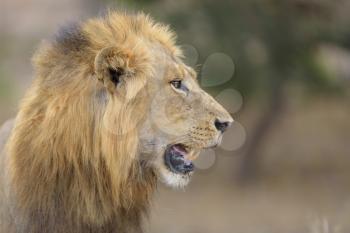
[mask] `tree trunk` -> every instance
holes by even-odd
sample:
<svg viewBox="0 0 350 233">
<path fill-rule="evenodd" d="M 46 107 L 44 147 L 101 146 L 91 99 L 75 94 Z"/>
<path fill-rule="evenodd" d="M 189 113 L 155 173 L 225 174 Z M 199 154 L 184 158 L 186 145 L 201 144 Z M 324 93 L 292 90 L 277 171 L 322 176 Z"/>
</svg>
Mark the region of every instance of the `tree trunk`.
<svg viewBox="0 0 350 233">
<path fill-rule="evenodd" d="M 248 139 L 246 144 L 243 150 L 243 159 L 241 167 L 239 174 L 239 183 L 243 185 L 252 183 L 256 181 L 258 177 L 260 170 L 260 155 L 261 147 L 268 134 L 273 127 L 273 126 L 283 114 L 285 107 L 286 102 L 284 90 L 284 83 L 283 81 L 278 84 L 275 84 L 272 90 L 268 100 L 269 105 L 268 105 L 266 113 L 261 117 L 251 135 Z"/>
</svg>

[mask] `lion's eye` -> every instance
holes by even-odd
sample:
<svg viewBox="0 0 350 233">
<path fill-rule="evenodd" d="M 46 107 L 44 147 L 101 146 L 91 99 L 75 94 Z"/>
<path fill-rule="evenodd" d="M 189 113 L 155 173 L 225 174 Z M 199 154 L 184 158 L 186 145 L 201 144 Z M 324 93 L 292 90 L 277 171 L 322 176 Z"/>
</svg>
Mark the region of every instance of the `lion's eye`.
<svg viewBox="0 0 350 233">
<path fill-rule="evenodd" d="M 170 84 L 177 89 L 181 89 L 182 85 L 182 81 L 180 80 L 174 80 L 170 81 Z"/>
<path fill-rule="evenodd" d="M 189 92 L 189 90 L 183 82 L 183 81 L 179 79 L 174 79 L 176 80 L 173 80 L 169 82 L 172 87 L 175 91 L 179 93 L 184 94 L 187 96 Z"/>
</svg>

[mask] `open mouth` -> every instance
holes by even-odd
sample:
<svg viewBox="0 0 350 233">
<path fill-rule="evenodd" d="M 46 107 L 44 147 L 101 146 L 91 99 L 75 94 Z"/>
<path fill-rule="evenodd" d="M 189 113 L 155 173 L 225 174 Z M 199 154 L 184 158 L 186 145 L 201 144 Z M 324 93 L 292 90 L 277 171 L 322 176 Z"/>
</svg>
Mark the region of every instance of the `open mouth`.
<svg viewBox="0 0 350 233">
<path fill-rule="evenodd" d="M 191 160 L 188 159 L 189 150 L 182 144 L 175 144 L 168 147 L 165 152 L 165 165 L 167 166 L 169 170 L 175 173 L 182 174 L 187 174 L 193 171 L 194 170 L 194 166 Z"/>
</svg>

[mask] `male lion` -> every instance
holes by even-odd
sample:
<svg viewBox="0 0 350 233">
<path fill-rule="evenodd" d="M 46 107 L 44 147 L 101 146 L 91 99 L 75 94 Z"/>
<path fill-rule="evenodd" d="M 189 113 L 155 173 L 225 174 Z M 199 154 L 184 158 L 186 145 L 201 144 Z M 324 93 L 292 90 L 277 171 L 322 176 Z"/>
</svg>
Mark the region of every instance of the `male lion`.
<svg viewBox="0 0 350 233">
<path fill-rule="evenodd" d="M 94 19 L 61 30 L 53 40 L 44 42 L 34 57 L 36 78 L 21 104 L 17 118 L 2 128 L 0 180 L 0 233 L 122 233 L 141 232 L 141 220 L 147 209 L 148 202 L 158 179 L 173 187 L 183 186 L 188 183 L 194 168 L 192 161 L 199 153 L 201 149 L 215 146 L 220 142 L 223 132 L 233 121 L 230 115 L 211 97 L 198 86 L 196 73 L 182 62 L 180 49 L 174 44 L 174 34 L 165 26 L 154 22 L 144 14 L 130 15 L 110 12 L 105 18 Z"/>
</svg>

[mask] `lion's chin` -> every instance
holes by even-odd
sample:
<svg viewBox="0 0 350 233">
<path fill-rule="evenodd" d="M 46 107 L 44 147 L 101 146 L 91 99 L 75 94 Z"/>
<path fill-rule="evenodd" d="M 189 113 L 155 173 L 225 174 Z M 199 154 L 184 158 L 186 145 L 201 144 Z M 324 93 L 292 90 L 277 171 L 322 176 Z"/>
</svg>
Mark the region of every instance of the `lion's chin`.
<svg viewBox="0 0 350 233">
<path fill-rule="evenodd" d="M 188 185 L 191 179 L 193 172 L 190 172 L 186 174 L 180 174 L 170 171 L 166 168 L 163 168 L 159 173 L 160 179 L 164 184 L 170 187 L 179 189 L 183 188 Z"/>
</svg>

